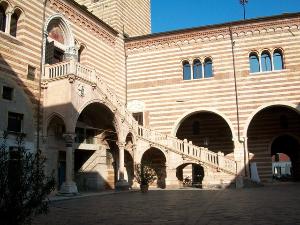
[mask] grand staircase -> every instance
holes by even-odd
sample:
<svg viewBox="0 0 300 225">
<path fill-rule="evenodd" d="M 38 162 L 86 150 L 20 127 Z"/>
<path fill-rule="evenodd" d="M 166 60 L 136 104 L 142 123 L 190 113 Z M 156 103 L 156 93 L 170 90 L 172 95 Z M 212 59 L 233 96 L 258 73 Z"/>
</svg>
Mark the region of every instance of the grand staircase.
<svg viewBox="0 0 300 225">
<path fill-rule="evenodd" d="M 44 70 L 45 68 L 43 80 L 47 82 L 51 82 L 60 79 L 67 79 L 71 76 L 77 77 L 93 86 L 99 93 L 102 97 L 105 96 L 106 102 L 114 107 L 116 112 L 138 137 L 149 143 L 158 147 L 166 149 L 180 155 L 184 158 L 193 162 L 197 162 L 200 164 L 215 168 L 219 170 L 232 175 L 237 174 L 237 166 L 235 161 L 226 157 L 223 153 L 220 152 L 216 153 L 211 151 L 206 148 L 193 145 L 192 142 L 186 140 L 181 140 L 175 137 L 157 132 L 157 131 L 140 126 L 123 104 L 119 101 L 116 95 L 106 84 L 101 78 L 101 74 L 97 73 L 94 69 L 89 68 L 77 62 L 72 61 L 68 61 L 52 65 L 45 65 Z"/>
</svg>

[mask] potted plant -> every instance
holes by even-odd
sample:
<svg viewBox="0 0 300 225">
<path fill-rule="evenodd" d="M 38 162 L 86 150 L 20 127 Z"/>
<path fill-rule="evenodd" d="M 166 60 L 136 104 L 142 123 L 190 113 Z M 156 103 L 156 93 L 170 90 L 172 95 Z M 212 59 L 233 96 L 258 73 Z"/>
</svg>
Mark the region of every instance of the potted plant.
<svg viewBox="0 0 300 225">
<path fill-rule="evenodd" d="M 141 191 L 142 193 L 146 193 L 148 191 L 149 185 L 150 184 L 156 180 L 157 178 L 155 170 L 151 167 L 149 163 L 144 163 L 138 164 L 135 165 L 135 176 L 136 180 L 140 185 Z"/>
</svg>

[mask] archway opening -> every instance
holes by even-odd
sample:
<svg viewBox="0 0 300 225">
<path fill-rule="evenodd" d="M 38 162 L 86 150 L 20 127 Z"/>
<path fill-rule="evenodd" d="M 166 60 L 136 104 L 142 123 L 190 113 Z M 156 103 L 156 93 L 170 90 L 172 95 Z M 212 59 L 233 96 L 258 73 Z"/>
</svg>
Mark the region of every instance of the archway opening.
<svg viewBox="0 0 300 225">
<path fill-rule="evenodd" d="M 290 157 L 292 165 L 294 178 L 299 177 L 299 157 L 300 151 L 299 146 L 300 122 L 300 115 L 293 109 L 286 106 L 270 106 L 258 112 L 252 119 L 247 130 L 248 142 L 248 151 L 253 154 L 250 164 L 251 166 L 256 165 L 260 180 L 265 181 L 271 181 L 273 176 L 272 167 L 272 155 L 276 155 L 278 153 L 284 153 Z"/>
<path fill-rule="evenodd" d="M 195 187 L 202 188 L 202 183 L 204 176 L 204 169 L 201 165 L 193 163 L 185 163 L 187 164 L 183 164 L 176 168 L 176 175 L 178 179 L 182 184 L 185 187 Z"/>
<path fill-rule="evenodd" d="M 10 33 L 11 35 L 15 37 L 17 37 L 18 32 L 19 34 L 20 23 L 20 19 L 22 12 L 21 10 L 17 8 L 11 16 Z"/>
<path fill-rule="evenodd" d="M 58 191 L 59 190 L 61 185 L 65 182 L 66 176 L 66 161 L 65 142 L 63 136 L 65 132 L 65 126 L 64 122 L 61 118 L 57 116 L 53 116 L 48 125 L 47 130 L 47 144 L 46 159 L 47 157 L 46 172 L 50 175 L 53 170 L 55 175 L 57 187 Z"/>
<path fill-rule="evenodd" d="M 125 170 L 124 179 L 128 181 L 129 186 L 132 187 L 134 179 L 134 165 L 133 158 L 129 151 L 125 150 L 124 153 L 124 164 Z"/>
<path fill-rule="evenodd" d="M 75 141 L 75 155 L 74 166 L 76 178 L 76 182 L 79 190 L 90 190 L 113 189 L 117 178 L 117 167 L 118 147 L 116 143 L 118 140 L 117 134 L 114 125 L 114 114 L 104 104 L 98 103 L 91 103 L 80 114 L 77 121 L 75 131 L 76 136 Z"/>
<path fill-rule="evenodd" d="M 0 2 L 0 31 L 5 32 L 6 24 L 7 20 L 6 15 L 6 11 L 8 7 L 8 5 L 5 1 L 1 1 L 3 2 Z"/>
<path fill-rule="evenodd" d="M 160 150 L 156 148 L 150 148 L 143 154 L 141 162 L 143 164 L 145 164 L 149 166 L 154 170 L 156 174 L 157 180 L 153 182 L 150 186 L 151 187 L 165 188 L 166 186 L 166 159 L 164 153 Z"/>
<path fill-rule="evenodd" d="M 126 144 L 125 145 L 124 166 L 125 164 L 125 173 L 124 177 L 126 181 L 127 180 L 130 187 L 133 185 L 134 175 L 134 166 L 133 157 L 132 157 L 134 154 L 134 146 L 133 135 L 132 133 L 128 133 L 125 140 Z"/>
<path fill-rule="evenodd" d="M 299 180 L 300 176 L 300 147 L 299 143 L 297 139 L 289 135 L 283 135 L 276 138 L 273 142 L 271 146 L 272 164 L 273 178 L 281 180 L 293 180 L 291 179 Z"/>
<path fill-rule="evenodd" d="M 233 153 L 234 147 L 232 139 L 232 133 L 230 128 L 226 121 L 219 115 L 211 112 L 204 111 L 202 112 L 196 112 L 191 114 L 182 120 L 178 129 L 175 135 L 180 139 L 187 139 L 188 141 L 192 141 L 194 145 L 207 147 L 210 150 L 216 152 L 222 151 L 225 155 Z"/>
</svg>

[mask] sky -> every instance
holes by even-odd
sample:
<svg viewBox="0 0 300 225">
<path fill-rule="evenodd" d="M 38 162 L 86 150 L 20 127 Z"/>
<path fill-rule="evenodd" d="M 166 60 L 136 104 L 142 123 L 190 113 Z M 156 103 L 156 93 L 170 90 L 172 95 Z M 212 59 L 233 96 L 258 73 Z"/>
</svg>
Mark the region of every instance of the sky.
<svg viewBox="0 0 300 225">
<path fill-rule="evenodd" d="M 216 24 L 239 20 L 243 19 L 243 9 L 240 4 L 240 0 L 165 0 L 151 0 L 151 9 L 152 33 L 162 32 L 180 29 Z M 246 6 L 246 19 L 276 15 L 286 13 L 300 12 L 300 0 L 248 0 L 248 4 Z"/>
</svg>

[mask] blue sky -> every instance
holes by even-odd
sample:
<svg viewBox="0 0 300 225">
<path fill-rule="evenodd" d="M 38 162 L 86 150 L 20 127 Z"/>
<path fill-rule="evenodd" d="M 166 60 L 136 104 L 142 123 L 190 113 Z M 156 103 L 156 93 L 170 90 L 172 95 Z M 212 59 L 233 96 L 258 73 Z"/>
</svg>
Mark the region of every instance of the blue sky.
<svg viewBox="0 0 300 225">
<path fill-rule="evenodd" d="M 166 31 L 201 26 L 239 20 L 243 19 L 243 10 L 239 0 L 162 0 L 151 0 L 152 26 L 152 33 L 162 32 Z M 246 18 L 252 18 L 276 15 L 284 13 L 300 12 L 300 0 L 249 0 L 246 9 Z"/>
</svg>

